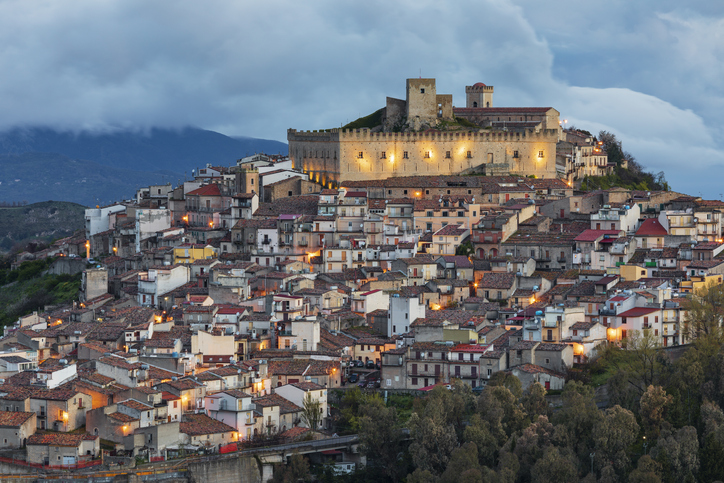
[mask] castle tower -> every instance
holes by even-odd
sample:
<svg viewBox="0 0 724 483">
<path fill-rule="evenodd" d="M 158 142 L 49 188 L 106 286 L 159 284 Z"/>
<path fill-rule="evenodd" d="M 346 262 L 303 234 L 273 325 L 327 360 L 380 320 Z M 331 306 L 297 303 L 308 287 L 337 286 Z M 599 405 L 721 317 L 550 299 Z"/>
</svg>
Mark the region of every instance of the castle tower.
<svg viewBox="0 0 724 483">
<path fill-rule="evenodd" d="M 472 86 L 466 86 L 466 108 L 486 108 L 493 107 L 493 93 L 494 89 L 493 86 L 488 86 L 483 83 L 477 83 Z"/>
<path fill-rule="evenodd" d="M 437 100 L 435 79 L 413 79 L 407 79 L 406 106 L 407 104 L 407 119 L 413 119 L 417 117 L 423 120 L 428 120 L 437 118 Z"/>
</svg>

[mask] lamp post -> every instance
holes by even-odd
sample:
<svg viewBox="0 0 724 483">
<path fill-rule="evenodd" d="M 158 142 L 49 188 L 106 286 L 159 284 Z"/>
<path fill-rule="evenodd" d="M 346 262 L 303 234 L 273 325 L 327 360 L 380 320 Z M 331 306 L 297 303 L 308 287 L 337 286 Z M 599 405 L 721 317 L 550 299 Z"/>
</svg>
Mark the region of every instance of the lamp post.
<svg viewBox="0 0 724 483">
<path fill-rule="evenodd" d="M 644 455 L 648 454 L 647 453 L 647 449 L 648 443 L 646 439 L 646 437 L 644 434 L 643 439 L 643 443 Z"/>
</svg>

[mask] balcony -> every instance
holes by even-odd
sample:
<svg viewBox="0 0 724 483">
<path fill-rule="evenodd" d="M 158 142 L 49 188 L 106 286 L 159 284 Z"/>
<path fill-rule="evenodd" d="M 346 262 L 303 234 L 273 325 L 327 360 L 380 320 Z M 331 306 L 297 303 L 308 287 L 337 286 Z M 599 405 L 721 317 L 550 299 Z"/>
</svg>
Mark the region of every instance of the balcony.
<svg viewBox="0 0 724 483">
<path fill-rule="evenodd" d="M 308 246 L 308 241 L 304 240 L 299 240 L 297 243 L 298 246 Z"/>
<path fill-rule="evenodd" d="M 267 245 L 271 244 L 271 240 L 269 239 L 263 239 L 261 242 L 262 245 Z"/>
<path fill-rule="evenodd" d="M 559 257 L 556 259 L 558 263 L 566 263 L 566 257 Z"/>
</svg>

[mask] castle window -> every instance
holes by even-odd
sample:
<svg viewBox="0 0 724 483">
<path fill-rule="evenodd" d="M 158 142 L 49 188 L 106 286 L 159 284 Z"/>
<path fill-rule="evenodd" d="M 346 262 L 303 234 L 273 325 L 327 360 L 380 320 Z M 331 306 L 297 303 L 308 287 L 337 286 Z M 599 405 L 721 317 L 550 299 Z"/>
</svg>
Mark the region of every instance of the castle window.
<svg viewBox="0 0 724 483">
<path fill-rule="evenodd" d="M 472 158 L 472 153 L 471 151 L 467 151 L 467 158 Z"/>
<path fill-rule="evenodd" d="M 513 153 L 513 158 L 517 158 L 519 157 L 519 153 L 516 149 Z"/>
<path fill-rule="evenodd" d="M 424 155 L 424 158 L 429 159 L 431 156 L 431 151 L 426 151 Z"/>
<path fill-rule="evenodd" d="M 403 194 L 407 195 L 405 194 L 408 194 L 408 190 L 404 190 L 403 193 Z"/>
<path fill-rule="evenodd" d="M 445 159 L 446 157 L 446 159 L 450 159 L 451 157 L 451 153 L 450 151 L 446 151 Z"/>
<path fill-rule="evenodd" d="M 363 152 L 359 152 L 357 157 L 359 158 L 357 159 L 363 159 Z"/>
<path fill-rule="evenodd" d="M 428 190 L 426 190 L 426 195 L 429 195 L 430 193 L 430 191 Z"/>
<path fill-rule="evenodd" d="M 540 150 L 538 153 L 538 158 L 543 158 L 544 156 L 544 151 Z"/>
<path fill-rule="evenodd" d="M 409 152 L 405 151 L 403 153 L 403 159 L 408 159 L 408 153 Z"/>
<path fill-rule="evenodd" d="M 383 151 L 381 153 L 381 159 L 386 159 L 386 153 L 387 152 Z"/>
<path fill-rule="evenodd" d="M 478 107 L 478 103 L 477 102 L 473 102 L 473 107 L 476 108 Z"/>
<path fill-rule="evenodd" d="M 420 91 L 421 94 L 424 94 L 425 93 L 425 89 L 423 88 L 421 88 Z"/>
</svg>

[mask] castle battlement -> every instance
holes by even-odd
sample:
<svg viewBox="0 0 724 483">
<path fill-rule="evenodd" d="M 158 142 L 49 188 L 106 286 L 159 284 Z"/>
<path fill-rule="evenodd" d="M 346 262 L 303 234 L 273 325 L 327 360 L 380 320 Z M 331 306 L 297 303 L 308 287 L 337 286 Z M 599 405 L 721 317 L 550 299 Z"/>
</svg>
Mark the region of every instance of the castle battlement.
<svg viewBox="0 0 724 483">
<path fill-rule="evenodd" d="M 373 130 L 368 128 L 350 129 L 339 128 L 306 131 L 288 130 L 289 154 L 295 168 L 309 174 L 310 179 L 330 187 L 338 185 L 341 180 L 382 179 L 397 176 L 430 176 L 469 173 L 533 175 L 543 178 L 556 178 L 556 146 L 560 135 L 558 111 L 551 108 L 492 108 L 493 87 L 480 83 L 466 87 L 466 109 L 453 109 L 452 96 L 436 94 L 435 79 L 408 79 L 406 101 L 387 97 L 387 104 L 382 115 L 382 126 Z M 467 130 L 434 130 L 441 120 L 450 119 L 455 116 L 462 117 L 477 127 Z M 394 132 L 399 127 L 413 129 L 408 131 Z"/>
<path fill-rule="evenodd" d="M 294 129 L 288 129 L 288 139 L 299 141 L 344 141 L 348 140 L 361 141 L 399 140 L 409 141 L 438 139 L 443 140 L 451 140 L 468 139 L 474 141 L 508 141 L 515 139 L 533 138 L 538 139 L 552 137 L 557 141 L 559 136 L 558 130 L 552 129 L 528 129 L 511 131 L 497 130 L 457 131 L 392 132 L 373 132 L 365 127 L 358 129 L 331 129 L 327 131 L 298 131 Z"/>
</svg>

